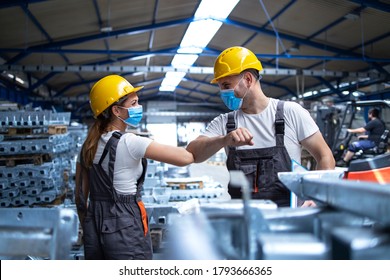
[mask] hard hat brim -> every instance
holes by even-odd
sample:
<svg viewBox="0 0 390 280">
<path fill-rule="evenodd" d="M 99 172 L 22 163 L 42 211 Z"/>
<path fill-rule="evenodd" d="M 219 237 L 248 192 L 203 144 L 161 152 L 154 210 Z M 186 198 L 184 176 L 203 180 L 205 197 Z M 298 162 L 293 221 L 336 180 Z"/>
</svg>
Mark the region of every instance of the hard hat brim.
<svg viewBox="0 0 390 280">
<path fill-rule="evenodd" d="M 138 91 L 144 88 L 144 86 L 139 86 L 141 87 L 134 87 L 133 91 L 128 94 L 139 92 Z"/>
</svg>

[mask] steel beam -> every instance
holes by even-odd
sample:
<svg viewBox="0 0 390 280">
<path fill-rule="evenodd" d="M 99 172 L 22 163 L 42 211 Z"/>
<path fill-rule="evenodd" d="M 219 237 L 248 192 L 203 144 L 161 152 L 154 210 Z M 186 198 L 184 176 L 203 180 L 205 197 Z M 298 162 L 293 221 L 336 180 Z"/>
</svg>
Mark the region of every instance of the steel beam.
<svg viewBox="0 0 390 280">
<path fill-rule="evenodd" d="M 340 210 L 370 218 L 385 225 L 390 225 L 390 190 L 389 185 L 385 186 L 374 182 L 368 182 L 340 179 L 343 170 L 327 171 L 311 171 L 295 173 L 293 172 L 283 172 L 279 173 L 279 177 L 285 186 L 300 197 L 308 198 Z"/>
<path fill-rule="evenodd" d="M 97 72 L 101 73 L 106 72 L 112 73 L 131 72 L 151 72 L 155 73 L 178 72 L 184 72 L 194 74 L 213 74 L 213 67 L 196 67 L 180 68 L 169 66 L 133 66 L 129 65 L 125 66 L 111 66 L 89 65 L 10 65 L 2 64 L 0 67 L 0 71 L 12 71 L 35 72 Z M 261 75 L 286 76 L 292 76 L 299 75 L 319 77 L 339 77 L 366 78 L 368 77 L 374 79 L 383 78 L 387 75 L 377 73 L 367 72 L 351 72 L 335 71 L 313 70 L 301 70 L 272 68 L 264 68 Z"/>
</svg>

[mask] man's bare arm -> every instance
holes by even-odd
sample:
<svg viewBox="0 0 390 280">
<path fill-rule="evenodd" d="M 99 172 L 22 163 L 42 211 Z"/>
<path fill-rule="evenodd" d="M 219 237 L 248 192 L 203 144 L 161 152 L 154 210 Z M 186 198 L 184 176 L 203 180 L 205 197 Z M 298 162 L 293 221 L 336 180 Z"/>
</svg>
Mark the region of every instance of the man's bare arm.
<svg viewBox="0 0 390 280">
<path fill-rule="evenodd" d="M 245 128 L 239 128 L 235 130 L 224 136 L 210 137 L 204 136 L 200 136 L 194 140 L 190 142 L 186 149 L 193 154 L 196 163 L 202 162 L 206 160 L 216 153 L 222 148 L 228 146 L 234 146 L 253 145 L 253 137 L 251 133 Z"/>
<path fill-rule="evenodd" d="M 301 142 L 302 144 L 312 156 L 313 156 L 317 163 L 316 170 L 331 170 L 335 168 L 335 161 L 332 153 L 329 147 L 326 143 L 321 133 L 318 131 Z"/>
</svg>

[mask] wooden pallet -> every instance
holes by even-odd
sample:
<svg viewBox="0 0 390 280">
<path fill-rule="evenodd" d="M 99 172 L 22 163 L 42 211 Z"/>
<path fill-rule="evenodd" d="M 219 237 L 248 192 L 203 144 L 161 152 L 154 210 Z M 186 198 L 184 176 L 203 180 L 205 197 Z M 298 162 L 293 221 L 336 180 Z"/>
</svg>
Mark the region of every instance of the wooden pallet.
<svg viewBox="0 0 390 280">
<path fill-rule="evenodd" d="M 150 232 L 152 243 L 153 251 L 155 252 L 159 250 L 160 249 L 163 237 L 163 230 L 161 229 L 151 229 Z"/>
<path fill-rule="evenodd" d="M 29 136 L 36 137 L 40 137 L 44 136 L 44 131 L 43 127 L 8 127 L 10 128 L 3 129 L 1 132 L 1 136 L 2 136 L 6 139 L 11 139 L 23 137 L 31 137 Z"/>
<path fill-rule="evenodd" d="M 48 155 L 46 154 L 35 154 L 31 155 L 25 155 L 5 156 L 1 156 L 0 159 L 0 166 L 14 167 L 14 166 L 22 164 L 29 164 L 40 165 L 48 159 Z"/>
<path fill-rule="evenodd" d="M 24 134 L 22 135 L 28 134 L 32 134 L 33 132 L 32 128 L 21 128 L 12 127 L 8 128 L 7 134 L 10 135 L 15 135 Z"/>
<path fill-rule="evenodd" d="M 63 125 L 52 125 L 48 126 L 48 134 L 53 134 L 51 135 L 58 134 L 63 134 L 67 133 L 67 126 Z"/>
<path fill-rule="evenodd" d="M 167 180 L 166 183 L 169 186 L 173 188 L 171 189 L 179 189 L 184 190 L 188 189 L 192 189 L 194 188 L 189 186 L 196 186 L 196 189 L 203 189 L 204 185 L 204 182 L 200 180 L 185 180 L 181 181 L 177 180 L 171 181 Z"/>
</svg>

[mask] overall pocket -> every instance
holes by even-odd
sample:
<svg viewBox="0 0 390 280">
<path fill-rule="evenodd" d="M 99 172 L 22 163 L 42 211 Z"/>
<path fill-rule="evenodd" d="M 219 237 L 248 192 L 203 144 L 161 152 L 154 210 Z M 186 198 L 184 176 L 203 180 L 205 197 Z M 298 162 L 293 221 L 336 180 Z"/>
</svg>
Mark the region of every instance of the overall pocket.
<svg viewBox="0 0 390 280">
<path fill-rule="evenodd" d="M 101 231 L 103 233 L 113 233 L 125 228 L 130 227 L 132 227 L 134 224 L 134 218 L 132 217 L 118 217 L 114 218 L 107 218 L 103 220 Z"/>
<path fill-rule="evenodd" d="M 257 181 L 258 191 L 269 191 L 273 186 L 276 180 L 275 168 L 273 158 L 260 158 L 258 162 L 258 166 L 257 168 L 258 172 Z"/>
<path fill-rule="evenodd" d="M 250 162 L 242 162 L 240 168 L 239 168 L 245 175 L 248 181 L 249 185 L 250 188 L 252 192 L 254 191 L 256 187 L 257 175 L 257 163 L 252 161 Z"/>
</svg>

